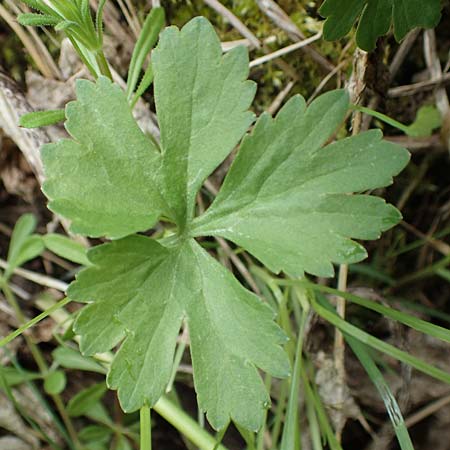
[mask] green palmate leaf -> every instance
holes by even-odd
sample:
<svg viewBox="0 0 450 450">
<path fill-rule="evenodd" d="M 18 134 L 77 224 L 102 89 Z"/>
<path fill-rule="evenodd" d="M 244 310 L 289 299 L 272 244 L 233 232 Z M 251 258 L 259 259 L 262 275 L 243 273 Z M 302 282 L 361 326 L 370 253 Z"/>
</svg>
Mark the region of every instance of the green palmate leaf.
<svg viewBox="0 0 450 450">
<path fill-rule="evenodd" d="M 371 131 L 321 148 L 343 118 L 348 107 L 348 95 L 343 91 L 334 91 L 319 98 L 306 109 L 304 100 L 298 96 L 291 99 L 274 119 L 264 113 L 257 122 L 251 135 L 246 137 L 215 201 L 208 211 L 194 222 L 193 234 L 222 236 L 246 248 L 274 272 L 285 271 L 293 275 L 301 275 L 304 271 L 321 276 L 333 276 L 333 263 L 354 263 L 367 257 L 364 247 L 348 238 L 377 239 L 382 231 L 390 228 L 400 220 L 399 211 L 379 198 L 366 195 L 347 195 L 353 193 L 388 185 L 392 179 L 408 162 L 409 156 L 406 150 L 381 140 L 380 131 Z"/>
<path fill-rule="evenodd" d="M 324 35 L 326 39 L 331 40 L 339 39 L 347 34 L 357 19 L 361 16 L 356 37 L 358 46 L 367 51 L 374 50 L 378 38 L 388 32 L 393 21 L 395 38 L 399 41 L 404 38 L 410 30 L 417 27 L 432 28 L 436 26 L 440 18 L 440 0 L 349 0 L 326 0 L 320 9 L 320 13 L 327 18 L 324 29 Z"/>
<path fill-rule="evenodd" d="M 275 376 L 285 376 L 290 372 L 286 356 L 281 347 L 285 338 L 273 320 L 273 312 L 200 247 L 193 237 L 208 235 L 223 236 L 243 246 L 275 271 L 332 275 L 332 262 L 352 263 L 366 257 L 364 248 L 349 238 L 373 239 L 400 220 L 399 212 L 376 197 L 349 194 L 388 185 L 409 159 L 406 151 L 382 141 L 380 132 L 371 132 L 321 148 L 343 120 L 348 108 L 348 96 L 341 90 L 319 97 L 307 110 L 303 99 L 297 96 L 286 104 L 275 120 L 265 113 L 258 121 L 252 134 L 244 139 L 236 159 L 215 202 L 204 215 L 194 220 L 195 198 L 204 180 L 226 158 L 253 121 L 253 114 L 247 111 L 256 89 L 248 80 L 248 54 L 241 46 L 222 57 L 219 39 L 206 19 L 195 18 L 180 31 L 172 26 L 164 31 L 152 55 L 155 101 L 161 133 L 161 149 L 142 133 L 133 118 L 124 93 L 104 77 L 93 83 L 81 80 L 77 87 L 77 100 L 66 107 L 67 128 L 72 138 L 43 148 L 43 157 L 47 179 L 43 189 L 50 199 L 50 208 L 71 220 L 73 231 L 89 235 L 122 238 L 89 251 L 90 267 L 82 271 L 67 292 L 71 299 L 88 303 L 79 315 L 74 328 L 81 337 L 81 349 L 86 355 L 106 351 L 121 344 L 108 375 L 108 386 L 118 390 L 122 407 L 128 412 L 156 404 L 172 375 L 176 340 L 184 320 L 189 330 L 195 385 L 200 406 L 216 429 L 223 428 L 231 418 L 241 426 L 255 431 L 261 424 L 270 399 L 258 373 L 259 368 Z M 144 236 L 126 236 L 152 227 L 161 216 L 176 223 L 175 234 L 159 242 Z"/>
<path fill-rule="evenodd" d="M 43 190 L 50 199 L 49 208 L 72 220 L 72 231 L 93 236 L 121 237 L 134 232 L 151 228 L 164 208 L 164 202 L 160 194 L 158 179 L 160 160 L 159 151 L 152 142 L 139 128 L 131 113 L 125 96 L 118 86 L 114 85 L 106 78 L 101 77 L 96 84 L 85 80 L 77 81 L 77 101 L 68 104 L 66 108 L 67 121 L 66 128 L 74 140 L 66 140 L 44 146 L 41 152 L 47 177 Z"/>
<path fill-rule="evenodd" d="M 77 101 L 68 104 L 66 128 L 74 139 L 44 146 L 42 155 L 47 175 L 43 190 L 51 200 L 49 208 L 73 220 L 72 231 L 84 234 L 116 238 L 150 228 L 162 213 L 176 221 L 181 228 L 186 224 L 188 210 L 192 210 L 196 193 L 205 179 L 223 160 L 237 143 L 254 118 L 247 110 L 255 92 L 254 83 L 245 80 L 248 73 L 248 56 L 244 47 L 239 47 L 222 58 L 220 42 L 211 25 L 204 18 L 193 19 L 181 32 L 171 27 L 162 34 L 160 43 L 153 56 L 153 70 L 155 78 L 155 98 L 161 133 L 162 154 L 139 129 L 131 114 L 124 93 L 105 78 L 100 78 L 96 85 L 82 79 L 77 86 Z M 67 183 L 69 177 L 77 183 Z"/>
<path fill-rule="evenodd" d="M 181 31 L 174 27 L 167 28 L 161 35 L 159 44 L 153 53 L 152 64 L 154 79 L 155 98 L 158 120 L 161 130 L 161 141 L 163 157 L 163 171 L 166 199 L 173 210 L 178 223 L 182 228 L 188 216 L 192 214 L 196 194 L 205 179 L 226 157 L 238 142 L 253 120 L 253 114 L 247 111 L 255 95 L 255 86 L 253 82 L 246 80 L 248 73 L 248 53 L 244 47 L 239 46 L 222 57 L 220 42 L 212 26 L 203 17 L 191 20 Z"/>
<path fill-rule="evenodd" d="M 269 403 L 269 398 L 257 370 L 257 366 L 276 376 L 288 376 L 289 367 L 286 357 L 280 346 L 286 338 L 272 320 L 273 312 L 254 295 L 243 288 L 231 274 L 192 240 L 174 248 L 167 248 L 144 236 L 131 236 L 124 239 L 97 247 L 88 254 L 94 266 L 80 273 L 76 283 L 69 288 L 69 295 L 76 300 L 93 302 L 83 309 L 75 325 L 76 332 L 82 334 L 81 349 L 88 354 L 109 350 L 125 337 L 124 342 L 115 359 L 108 377 L 109 386 L 119 390 L 120 403 L 126 412 L 136 410 L 145 403 L 153 405 L 162 394 L 171 374 L 175 345 L 181 323 L 184 317 L 189 327 L 195 385 L 201 410 L 207 411 L 208 419 L 216 429 L 223 428 L 231 418 L 245 427 L 256 430 L 262 421 L 263 414 Z"/>
</svg>

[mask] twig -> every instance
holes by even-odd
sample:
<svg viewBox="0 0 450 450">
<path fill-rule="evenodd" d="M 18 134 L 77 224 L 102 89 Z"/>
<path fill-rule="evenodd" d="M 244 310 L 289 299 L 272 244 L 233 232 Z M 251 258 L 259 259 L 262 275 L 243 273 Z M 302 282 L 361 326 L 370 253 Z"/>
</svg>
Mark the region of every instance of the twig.
<svg viewBox="0 0 450 450">
<path fill-rule="evenodd" d="M 432 80 L 441 78 L 443 74 L 441 64 L 438 56 L 435 31 L 432 29 L 424 30 L 424 55 Z M 445 87 L 438 87 L 435 92 L 436 105 L 443 118 L 449 113 L 450 107 L 449 101 Z"/>
<path fill-rule="evenodd" d="M 216 240 L 229 258 L 233 263 L 236 268 L 248 284 L 257 295 L 261 294 L 260 290 L 258 286 L 250 273 L 245 265 L 233 251 L 224 239 L 217 237 L 216 236 Z"/>
<path fill-rule="evenodd" d="M 431 90 L 435 88 L 446 84 L 450 82 L 450 73 L 447 73 L 437 78 L 402 86 L 395 87 L 388 90 L 388 97 L 393 98 L 407 96 L 415 94 L 421 92 Z"/>
<path fill-rule="evenodd" d="M 287 84 L 282 91 L 280 91 L 276 97 L 267 110 L 271 115 L 273 115 L 277 112 L 281 105 L 284 100 L 294 86 L 295 85 L 295 81 L 290 80 Z"/>
<path fill-rule="evenodd" d="M 259 49 L 261 45 L 259 41 L 256 37 L 237 17 L 217 0 L 204 0 L 205 3 L 213 9 L 219 14 L 235 28 L 239 31 L 239 33 L 250 41 L 253 47 Z"/>
<path fill-rule="evenodd" d="M 450 246 L 444 242 L 438 239 L 433 238 L 433 237 L 422 232 L 413 226 L 402 220 L 401 225 L 409 231 L 425 241 L 436 250 L 445 256 L 450 255 Z"/>
<path fill-rule="evenodd" d="M 367 67 L 367 53 L 357 49 L 354 56 L 353 67 L 353 71 L 348 87 L 352 101 L 356 104 L 361 101 L 366 85 L 365 82 L 365 75 Z M 337 375 L 337 384 L 343 387 L 346 383 L 345 354 L 345 343 L 343 335 L 339 329 L 335 328 L 334 351 L 334 364 Z M 343 291 L 347 290 L 348 264 L 341 264 L 339 269 L 338 282 L 338 290 Z M 352 122 L 352 135 L 355 136 L 360 132 L 361 127 L 362 113 L 355 111 Z M 346 300 L 342 297 L 336 297 L 336 310 L 338 315 L 344 319 L 346 311 Z M 345 425 L 346 418 L 344 415 L 343 420 L 336 421 L 342 425 L 336 428 L 336 438 L 340 443 L 342 436 L 342 431 Z M 344 398 L 338 398 L 338 403 L 344 404 Z M 340 394 L 343 395 L 343 390 L 339 390 Z M 342 415 L 344 411 L 338 411 Z"/>
<path fill-rule="evenodd" d="M 274 0 L 256 0 L 257 3 L 262 12 L 278 27 L 287 33 L 290 39 L 296 42 L 304 40 L 305 36 L 302 32 L 279 5 Z M 312 46 L 304 47 L 303 51 L 324 68 L 328 71 L 332 71 L 336 68 L 328 59 L 323 56 Z"/>
<path fill-rule="evenodd" d="M 408 33 L 406 37 L 400 45 L 391 62 L 389 69 L 391 81 L 395 78 L 403 62 L 411 50 L 411 49 L 420 33 L 420 29 L 415 29 Z"/>
<path fill-rule="evenodd" d="M 422 408 L 405 419 L 405 425 L 409 428 L 420 422 L 429 416 L 435 413 L 442 408 L 450 403 L 450 393 L 444 397 L 434 401 Z"/>
<path fill-rule="evenodd" d="M 389 69 L 389 81 L 392 82 L 395 78 L 403 62 L 409 53 L 419 34 L 421 30 L 411 30 L 406 37 L 400 45 L 393 58 L 390 64 Z M 372 121 L 373 120 L 373 116 L 366 114 L 363 117 L 362 130 L 365 131 L 369 129 Z M 380 95 L 376 95 L 368 102 L 368 108 L 375 110 L 378 108 L 380 101 Z M 388 95 L 389 97 L 389 90 Z"/>
<path fill-rule="evenodd" d="M 248 39 L 244 38 L 245 39 L 240 39 L 229 41 L 225 41 L 221 42 L 221 45 L 223 52 L 227 52 L 240 45 L 242 45 L 250 48 L 252 45 L 250 41 Z M 277 41 L 277 37 L 273 35 L 263 38 L 262 42 L 264 45 L 267 44 L 272 44 L 276 42 Z"/>
<path fill-rule="evenodd" d="M 301 48 L 305 47 L 313 42 L 319 40 L 322 36 L 322 32 L 320 32 L 303 41 L 298 42 L 285 47 L 267 55 L 257 58 L 250 62 L 249 66 L 252 68 L 256 66 L 260 65 L 272 60 L 290 53 Z"/>
<path fill-rule="evenodd" d="M 308 98 L 308 103 L 311 103 L 314 99 L 323 89 L 331 78 L 333 78 L 347 63 L 347 61 L 343 60 L 331 71 L 327 74 L 319 84 L 312 95 Z"/>
<path fill-rule="evenodd" d="M 45 131 L 39 129 L 31 130 L 25 129 L 18 126 L 20 116 L 33 110 L 24 95 L 14 81 L 0 72 L 0 124 L 11 138 L 21 150 L 39 182 L 42 183 L 44 179 L 44 174 L 39 152 L 40 147 L 51 140 Z"/>
<path fill-rule="evenodd" d="M 68 284 L 59 280 L 43 275 L 25 269 L 19 268 L 15 268 L 13 273 L 26 279 L 40 285 L 58 290 L 62 292 L 65 292 L 68 286 Z M 4 260 L 0 258 L 0 268 L 5 269 L 9 267 L 8 263 Z"/>
</svg>

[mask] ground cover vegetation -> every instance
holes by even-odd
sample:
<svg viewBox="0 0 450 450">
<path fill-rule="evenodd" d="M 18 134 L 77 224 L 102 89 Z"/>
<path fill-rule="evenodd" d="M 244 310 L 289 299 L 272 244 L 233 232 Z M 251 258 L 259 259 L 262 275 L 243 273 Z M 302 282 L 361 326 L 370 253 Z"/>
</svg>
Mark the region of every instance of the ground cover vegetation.
<svg viewBox="0 0 450 450">
<path fill-rule="evenodd" d="M 243 1 L 155 2 L 107 1 L 7 0 L 0 4 L 2 51 L 0 81 L 1 273 L 1 410 L 1 448 L 140 449 L 389 449 L 447 448 L 441 432 L 449 423 L 449 274 L 448 125 L 446 13 L 447 5 L 435 0 L 422 5 L 394 0 L 301 2 Z"/>
</svg>

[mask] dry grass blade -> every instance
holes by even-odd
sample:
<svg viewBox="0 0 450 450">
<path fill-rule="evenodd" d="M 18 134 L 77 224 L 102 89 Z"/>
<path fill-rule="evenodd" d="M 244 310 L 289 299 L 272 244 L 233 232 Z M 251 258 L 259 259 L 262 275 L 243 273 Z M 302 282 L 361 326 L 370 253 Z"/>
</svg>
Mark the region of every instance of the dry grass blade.
<svg viewBox="0 0 450 450">
<path fill-rule="evenodd" d="M 252 32 L 230 11 L 217 0 L 204 0 L 205 3 L 213 9 L 219 14 L 235 28 L 243 36 L 249 40 L 254 48 L 260 48 L 260 42 Z"/>
<path fill-rule="evenodd" d="M 417 93 L 432 90 L 440 86 L 450 83 L 450 73 L 445 73 L 441 77 L 429 80 L 419 82 L 408 85 L 399 86 L 389 89 L 388 93 L 388 97 L 391 98 L 404 97 L 413 95 Z"/>
<path fill-rule="evenodd" d="M 293 44 L 278 50 L 274 52 L 255 59 L 250 62 L 249 66 L 252 68 L 265 63 L 272 60 L 288 54 L 292 52 L 305 47 L 318 40 L 322 37 L 322 32 L 319 32 L 311 37 L 302 41 Z"/>
<path fill-rule="evenodd" d="M 424 54 L 428 69 L 432 80 L 440 79 L 443 75 L 440 61 L 437 53 L 436 36 L 434 30 L 426 30 L 424 33 Z M 435 92 L 436 105 L 440 112 L 442 117 L 446 117 L 449 112 L 450 108 L 449 102 L 446 90 L 444 87 L 438 87 Z"/>
<path fill-rule="evenodd" d="M 287 33 L 290 39 L 296 42 L 306 39 L 305 35 L 302 32 L 279 5 L 274 0 L 257 0 L 257 3 L 262 12 L 278 27 Z M 322 67 L 329 71 L 333 71 L 336 67 L 313 47 L 304 47 L 304 52 L 306 53 Z"/>
<path fill-rule="evenodd" d="M 68 284 L 56 279 L 34 272 L 24 269 L 18 268 L 13 271 L 13 273 L 37 284 L 47 287 L 55 289 L 64 293 L 68 286 Z M 2 259 L 0 259 L 0 268 L 5 269 L 8 267 L 8 263 Z"/>
<path fill-rule="evenodd" d="M 29 33 L 34 49 L 33 55 L 38 55 L 39 59 L 34 61 L 41 72 L 45 77 L 47 72 L 50 73 L 52 78 L 61 79 L 61 72 L 58 67 L 46 46 L 43 42 L 35 28 L 31 27 L 26 28 L 22 27 L 24 31 Z M 5 0 L 10 9 L 17 16 L 24 12 L 28 12 L 30 10 L 23 7 L 19 8 L 12 0 Z M 45 72 L 41 71 L 45 68 Z M 54 40 L 53 40 L 56 44 L 58 43 Z M 43 31 L 46 31 L 45 27 Z"/>
</svg>

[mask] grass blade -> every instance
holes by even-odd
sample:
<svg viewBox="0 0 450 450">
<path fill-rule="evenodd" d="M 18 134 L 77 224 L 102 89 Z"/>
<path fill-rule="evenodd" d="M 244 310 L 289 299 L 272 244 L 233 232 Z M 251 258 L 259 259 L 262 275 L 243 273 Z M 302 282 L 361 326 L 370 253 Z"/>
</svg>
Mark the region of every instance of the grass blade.
<svg viewBox="0 0 450 450">
<path fill-rule="evenodd" d="M 322 297 L 319 302 L 313 299 L 311 303 L 315 311 L 322 317 L 345 333 L 351 336 L 373 348 L 413 367 L 422 372 L 436 379 L 444 382 L 450 385 L 450 374 L 419 359 L 371 335 L 337 316 L 322 304 L 330 303 Z"/>
<path fill-rule="evenodd" d="M 450 344 L 450 330 L 440 326 L 438 326 L 408 314 L 380 304 L 371 300 L 363 298 L 347 292 L 345 292 L 325 286 L 301 281 L 305 284 L 312 290 L 337 295 L 351 302 L 379 313 L 384 316 L 408 326 L 418 331 L 426 334 L 446 342 Z"/>
<path fill-rule="evenodd" d="M 414 450 L 414 448 L 405 423 L 401 411 L 397 402 L 389 387 L 377 366 L 367 351 L 366 346 L 359 341 L 347 335 L 345 337 L 352 350 L 358 358 L 366 371 L 369 377 L 377 389 L 385 405 L 399 443 L 401 450 Z"/>
<path fill-rule="evenodd" d="M 127 97 L 130 100 L 135 89 L 146 57 L 157 41 L 159 34 L 165 23 L 165 13 L 163 8 L 154 6 L 148 15 L 145 21 L 141 32 L 135 47 L 133 51 L 132 58 L 130 63 L 129 72 L 127 83 Z"/>
<path fill-rule="evenodd" d="M 294 370 L 290 382 L 290 389 L 286 414 L 285 423 L 282 435 L 280 450 L 294 450 L 299 448 L 298 409 L 299 404 L 298 400 L 300 387 L 303 356 L 302 355 L 305 330 L 308 319 L 308 312 L 303 309 L 297 340 L 297 345 L 294 366 Z"/>
</svg>

